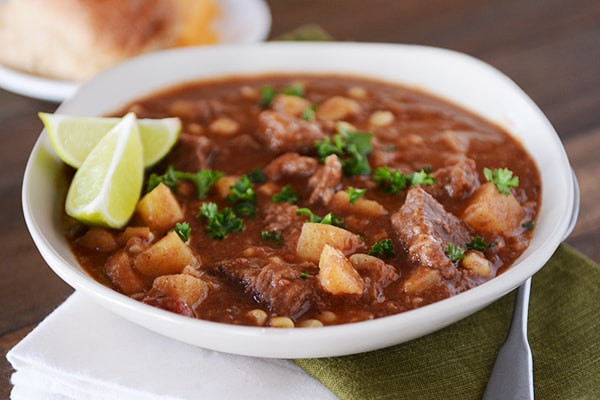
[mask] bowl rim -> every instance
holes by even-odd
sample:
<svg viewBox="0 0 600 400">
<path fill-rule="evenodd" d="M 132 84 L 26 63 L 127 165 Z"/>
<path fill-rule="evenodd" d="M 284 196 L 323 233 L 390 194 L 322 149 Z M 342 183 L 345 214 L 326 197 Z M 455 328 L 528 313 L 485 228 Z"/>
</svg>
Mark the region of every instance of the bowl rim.
<svg viewBox="0 0 600 400">
<path fill-rule="evenodd" d="M 571 215 L 576 208 L 573 182 L 567 157 L 559 138 L 551 124 L 533 101 L 511 80 L 492 66 L 470 56 L 450 50 L 426 46 L 372 43 L 314 43 L 273 42 L 249 45 L 226 45 L 207 48 L 189 48 L 169 50 L 144 55 L 130 60 L 106 71 L 83 86 L 57 109 L 57 113 L 78 110 L 75 106 L 85 97 L 119 77 L 138 67 L 201 56 L 223 61 L 248 54 L 276 54 L 280 52 L 299 52 L 306 54 L 316 51 L 320 54 L 331 52 L 385 53 L 391 55 L 395 53 L 428 54 L 434 57 L 457 59 L 482 70 L 522 97 L 524 103 L 544 127 L 558 158 L 556 163 L 569 170 L 569 178 L 560 180 L 561 190 L 556 193 L 564 206 L 565 215 L 553 222 L 551 231 L 534 250 L 530 248 L 504 273 L 481 285 L 444 300 L 413 310 L 377 319 L 316 329 L 285 329 L 239 326 L 194 319 L 182 316 L 140 303 L 101 284 L 82 271 L 79 266 L 73 266 L 45 235 L 45 227 L 40 225 L 32 199 L 37 188 L 32 172 L 40 155 L 49 145 L 45 129 L 40 135 L 27 162 L 22 189 L 22 205 L 26 224 L 37 248 L 46 262 L 61 279 L 114 312 L 138 324 L 162 334 L 185 342 L 210 349 L 243 355 L 282 358 L 301 358 L 346 355 L 385 347 L 428 334 L 457 321 L 484 307 L 514 289 L 540 269 L 552 255 L 567 233 Z M 437 325 L 419 329 L 419 334 L 387 335 L 374 341 L 364 340 L 373 337 L 373 332 L 416 326 L 429 314 L 436 315 Z M 114 106 L 113 110 L 129 101 L 125 100 Z M 363 340 L 348 344 L 349 338 Z M 200 334 L 193 338 L 185 331 Z M 240 73 L 232 75 L 257 75 L 254 73 Z M 326 336 L 325 343 L 314 346 Z M 267 69 L 261 75 L 273 72 Z M 109 111 L 104 108 L 98 114 Z M 231 76 L 226 72 L 220 76 Z M 156 91 L 149 90 L 147 96 Z M 445 97 L 434 92 L 437 97 Z"/>
</svg>

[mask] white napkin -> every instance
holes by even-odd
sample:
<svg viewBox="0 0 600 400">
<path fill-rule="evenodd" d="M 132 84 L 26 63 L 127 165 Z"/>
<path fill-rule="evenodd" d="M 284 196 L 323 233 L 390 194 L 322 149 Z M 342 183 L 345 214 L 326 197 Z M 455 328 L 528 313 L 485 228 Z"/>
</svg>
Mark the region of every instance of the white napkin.
<svg viewBox="0 0 600 400">
<path fill-rule="evenodd" d="M 16 371 L 12 376 L 13 389 L 10 396 L 12 400 L 47 399 L 55 400 L 88 399 L 92 400 L 201 399 L 337 399 L 332 393 L 289 360 L 266 359 L 232 355 L 203 349 L 170 339 L 145 329 L 117 316 L 76 292 L 8 353 L 7 358 Z"/>
</svg>

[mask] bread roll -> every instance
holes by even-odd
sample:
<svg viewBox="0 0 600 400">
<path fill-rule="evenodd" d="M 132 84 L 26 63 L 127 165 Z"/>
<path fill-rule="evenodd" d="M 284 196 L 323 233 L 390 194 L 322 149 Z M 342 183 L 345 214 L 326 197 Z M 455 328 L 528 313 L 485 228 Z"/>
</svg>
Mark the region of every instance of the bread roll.
<svg viewBox="0 0 600 400">
<path fill-rule="evenodd" d="M 211 43 L 216 41 L 216 36 L 209 26 L 215 14 L 214 0 L 10 0 L 6 0 L 0 7 L 0 64 L 29 73 L 69 81 L 85 81 L 101 71 L 127 58 L 154 50 L 183 45 Z"/>
</svg>

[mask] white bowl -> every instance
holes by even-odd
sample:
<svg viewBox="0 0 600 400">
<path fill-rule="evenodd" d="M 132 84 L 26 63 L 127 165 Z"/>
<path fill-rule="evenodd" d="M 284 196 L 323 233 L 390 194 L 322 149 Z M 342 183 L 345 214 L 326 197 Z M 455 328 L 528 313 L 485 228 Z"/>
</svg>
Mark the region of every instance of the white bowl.
<svg viewBox="0 0 600 400">
<path fill-rule="evenodd" d="M 111 112 L 133 100 L 178 83 L 216 77 L 273 73 L 342 73 L 381 79 L 423 89 L 460 105 L 504 127 L 523 143 L 535 160 L 542 175 L 542 202 L 531 245 L 507 272 L 482 285 L 450 298 L 412 311 L 370 321 L 314 329 L 283 329 L 237 326 L 192 319 L 143 304 L 98 283 L 79 267 L 60 228 L 60 219 L 66 185 L 61 164 L 51 148 L 46 132 L 42 132 L 32 152 L 25 171 L 22 198 L 26 222 L 35 243 L 49 266 L 69 284 L 119 315 L 147 328 L 178 340 L 213 350 L 252 356 L 290 358 L 336 356 L 374 350 L 420 337 L 460 320 L 489 304 L 515 288 L 539 270 L 553 254 L 567 232 L 575 206 L 574 183 L 566 154 L 553 127 L 529 97 L 507 77 L 489 65 L 463 54 L 436 48 L 404 45 L 342 43 L 269 43 L 256 45 L 176 49 L 148 55 L 133 59 L 102 74 L 85 85 L 58 109 L 58 113 L 95 116 Z"/>
</svg>

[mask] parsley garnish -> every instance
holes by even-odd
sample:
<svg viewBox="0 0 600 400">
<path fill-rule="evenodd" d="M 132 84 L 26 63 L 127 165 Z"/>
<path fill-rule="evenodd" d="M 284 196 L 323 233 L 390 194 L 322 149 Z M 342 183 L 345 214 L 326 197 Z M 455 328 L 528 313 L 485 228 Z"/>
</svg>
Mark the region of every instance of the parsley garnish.
<svg viewBox="0 0 600 400">
<path fill-rule="evenodd" d="M 301 274 L 299 275 L 301 279 L 305 279 L 304 280 L 308 278 L 309 274 L 304 272 L 301 272 L 303 273 L 299 273 Z"/>
<path fill-rule="evenodd" d="M 491 170 L 488 168 L 484 168 L 483 172 L 486 180 L 492 182 L 496 187 L 499 193 L 507 195 L 510 194 L 510 187 L 518 187 L 519 183 L 519 179 L 517 176 L 513 176 L 513 172 L 506 168 L 502 168 Z"/>
<path fill-rule="evenodd" d="M 310 222 L 326 224 L 333 225 L 340 227 L 344 227 L 345 225 L 343 218 L 338 217 L 330 213 L 326 214 L 324 217 L 320 217 L 314 214 L 310 209 L 306 208 L 301 208 L 295 211 L 297 215 L 308 215 Z"/>
<path fill-rule="evenodd" d="M 424 170 L 426 169 L 421 169 L 420 171 L 410 174 L 409 179 L 412 186 L 427 185 L 434 185 L 436 182 L 432 175 L 429 173 Z"/>
<path fill-rule="evenodd" d="M 247 175 L 243 175 L 235 184 L 230 187 L 231 193 L 225 199 L 230 202 L 235 205 L 234 206 L 236 213 L 246 216 L 253 216 L 256 211 L 256 193 L 253 187 L 250 179 Z"/>
<path fill-rule="evenodd" d="M 315 147 L 320 160 L 322 163 L 328 155 L 334 154 L 340 156 L 344 153 L 345 143 L 342 137 L 338 133 L 331 138 L 326 137 L 321 141 L 315 141 Z"/>
<path fill-rule="evenodd" d="M 410 174 L 403 174 L 396 170 L 391 170 L 388 166 L 378 168 L 375 172 L 373 179 L 376 184 L 385 191 L 392 194 L 396 194 L 401 190 L 405 190 L 410 185 L 414 186 L 425 185 L 434 185 L 436 182 L 432 175 L 424 169 Z"/>
<path fill-rule="evenodd" d="M 290 204 L 297 204 L 299 200 L 299 196 L 290 185 L 286 185 L 281 191 L 277 193 L 272 196 L 272 201 L 276 203 L 281 203 L 286 202 Z"/>
<path fill-rule="evenodd" d="M 527 230 L 533 230 L 535 226 L 535 221 L 533 220 L 531 220 L 527 222 L 523 224 L 522 223 L 522 227 L 526 229 Z"/>
<path fill-rule="evenodd" d="M 235 214 L 230 208 L 226 208 L 220 213 L 216 204 L 211 202 L 202 204 L 199 212 L 195 217 L 203 216 L 208 220 L 205 229 L 206 233 L 213 239 L 222 239 L 226 237 L 228 233 L 241 231 L 244 227 L 243 221 L 235 215 Z"/>
<path fill-rule="evenodd" d="M 406 189 L 408 185 L 407 182 L 407 177 L 403 174 L 396 170 L 392 170 L 387 167 L 379 167 L 375 172 L 373 179 L 376 184 L 385 191 L 392 194 L 395 194 L 402 190 Z"/>
<path fill-rule="evenodd" d="M 373 244 L 368 254 L 380 258 L 385 258 L 383 257 L 389 258 L 394 257 L 395 253 L 394 252 L 394 248 L 391 239 L 383 239 Z"/>
<path fill-rule="evenodd" d="M 305 93 L 305 90 L 304 85 L 300 84 L 301 83 L 297 83 L 283 89 L 281 92 L 286 95 L 288 95 L 300 97 L 304 97 Z"/>
<path fill-rule="evenodd" d="M 445 250 L 445 255 L 453 262 L 459 261 L 460 260 L 465 257 L 465 251 L 462 247 L 454 245 L 453 243 L 448 243 L 448 247 L 446 251 Z"/>
<path fill-rule="evenodd" d="M 183 242 L 187 242 L 189 239 L 191 232 L 191 228 L 188 222 L 184 222 L 182 223 L 176 223 L 174 230 L 176 234 L 180 237 Z"/>
<path fill-rule="evenodd" d="M 161 182 L 170 188 L 172 192 L 177 193 L 177 183 L 182 180 L 188 180 L 195 184 L 198 200 L 201 200 L 205 198 L 208 192 L 217 180 L 224 176 L 224 172 L 202 169 L 195 173 L 178 171 L 174 167 L 169 165 L 164 175 L 151 174 L 148 181 L 147 191 L 151 191 L 155 187 Z"/>
<path fill-rule="evenodd" d="M 343 125 L 338 124 L 337 129 L 338 133 L 331 138 L 327 137 L 324 140 L 315 142 L 315 146 L 318 156 L 322 163 L 328 155 L 335 154 L 340 158 L 343 170 L 345 174 L 350 176 L 357 175 L 367 175 L 371 173 L 371 169 L 367 157 L 372 152 L 371 139 L 373 134 L 369 132 L 360 132 L 348 130 Z"/>
<path fill-rule="evenodd" d="M 261 235 L 262 239 L 267 240 L 271 240 L 275 242 L 276 244 L 280 245 L 282 244 L 281 237 L 281 232 L 276 231 L 272 231 L 265 230 L 261 231 Z"/>
<path fill-rule="evenodd" d="M 172 192 L 177 193 L 177 184 L 179 180 L 174 173 L 176 172 L 173 166 L 169 165 L 163 175 L 159 175 L 155 173 L 153 173 L 149 176 L 148 183 L 146 188 L 146 192 L 150 192 L 152 190 L 161 183 L 165 184 Z"/>
<path fill-rule="evenodd" d="M 310 107 L 309 107 L 305 109 L 304 110 L 302 114 L 302 119 L 306 121 L 313 121 L 315 118 L 315 112 L 314 108 Z"/>
<path fill-rule="evenodd" d="M 366 189 L 359 189 L 352 187 L 348 187 L 346 191 L 347 191 L 349 198 L 349 203 L 353 205 L 356 201 L 358 199 L 363 196 L 366 192 Z"/>
<path fill-rule="evenodd" d="M 247 174 L 248 177 L 251 182 L 256 184 L 260 184 L 266 182 L 266 177 L 263 171 L 259 168 L 255 168 L 254 170 Z"/>
<path fill-rule="evenodd" d="M 273 100 L 277 93 L 275 89 L 271 86 L 267 85 L 263 85 L 260 89 L 260 104 L 261 108 L 265 109 L 269 107 L 272 101 Z"/>
<path fill-rule="evenodd" d="M 491 242 L 487 243 L 481 236 L 477 235 L 476 235 L 474 239 L 471 242 L 467 243 L 467 249 L 472 250 L 476 250 L 483 251 L 488 248 L 493 247 L 497 244 L 495 242 Z"/>
</svg>

